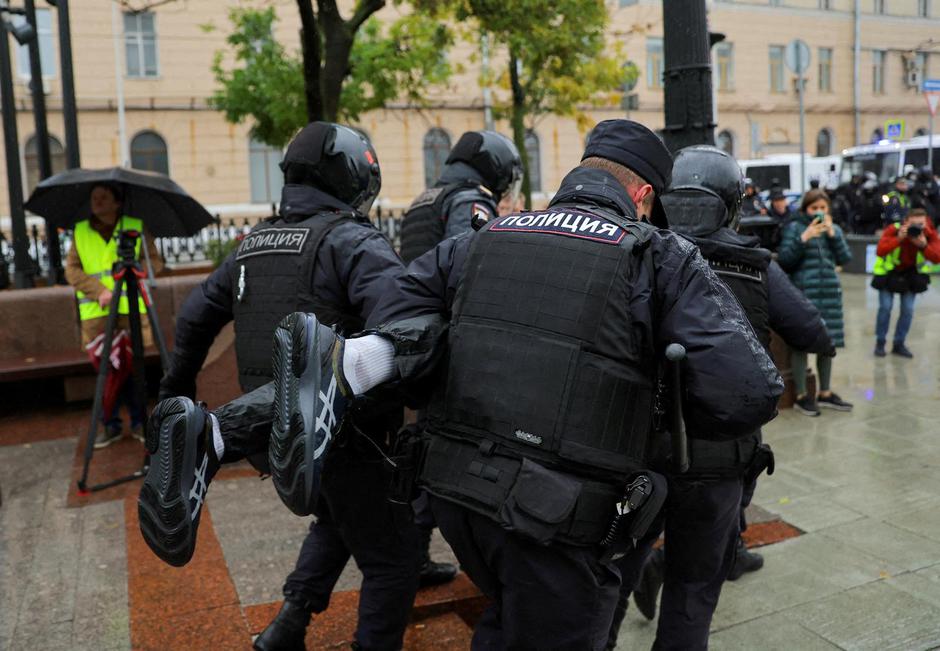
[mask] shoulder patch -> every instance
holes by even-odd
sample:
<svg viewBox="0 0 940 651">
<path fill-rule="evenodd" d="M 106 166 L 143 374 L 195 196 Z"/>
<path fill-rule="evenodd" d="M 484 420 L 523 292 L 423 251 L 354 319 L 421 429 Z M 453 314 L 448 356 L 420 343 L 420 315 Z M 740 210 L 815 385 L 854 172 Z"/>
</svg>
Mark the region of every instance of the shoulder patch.
<svg viewBox="0 0 940 651">
<path fill-rule="evenodd" d="M 236 255 L 236 260 L 241 260 L 255 255 L 276 254 L 300 254 L 307 239 L 310 231 L 305 228 L 277 227 L 264 229 L 248 233 L 244 238 L 238 248 Z"/>
<path fill-rule="evenodd" d="M 602 217 L 584 212 L 573 212 L 562 211 L 558 212 L 530 213 L 514 214 L 500 219 L 488 230 L 496 232 L 521 232 L 550 234 L 584 239 L 611 245 L 619 245 L 627 234 L 626 230 Z"/>
<path fill-rule="evenodd" d="M 493 215 L 490 207 L 483 203 L 472 202 L 471 207 L 471 224 L 474 230 L 478 230 L 488 223 L 492 219 Z"/>
</svg>

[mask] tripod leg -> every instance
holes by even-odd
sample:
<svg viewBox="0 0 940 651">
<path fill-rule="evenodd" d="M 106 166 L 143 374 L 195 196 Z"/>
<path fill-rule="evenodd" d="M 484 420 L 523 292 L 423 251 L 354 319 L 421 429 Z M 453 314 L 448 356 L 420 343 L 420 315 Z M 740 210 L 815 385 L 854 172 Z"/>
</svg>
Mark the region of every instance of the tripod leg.
<svg viewBox="0 0 940 651">
<path fill-rule="evenodd" d="M 149 319 L 155 342 L 157 346 L 161 361 L 161 366 L 165 374 L 167 366 L 169 360 L 165 338 L 161 329 L 159 319 L 156 308 L 153 302 L 151 294 L 143 284 L 143 279 L 137 278 L 138 287 L 144 299 L 147 310 L 147 315 Z"/>
<path fill-rule="evenodd" d="M 146 390 L 144 348 L 143 344 L 142 329 L 138 299 L 138 288 L 136 278 L 128 278 L 127 291 L 129 311 L 128 318 L 130 329 L 133 356 L 132 379 L 135 399 L 142 412 L 143 419 L 142 423 L 146 423 Z"/>
<path fill-rule="evenodd" d="M 87 481 L 90 463 L 94 452 L 94 446 L 99 420 L 102 414 L 104 387 L 110 367 L 110 350 L 112 345 L 118 314 L 118 308 L 125 281 L 122 277 L 116 281 L 114 288 L 102 344 L 102 355 L 97 376 L 91 419 L 85 446 L 83 471 L 78 483 L 79 491 L 83 493 L 87 492 Z"/>
</svg>

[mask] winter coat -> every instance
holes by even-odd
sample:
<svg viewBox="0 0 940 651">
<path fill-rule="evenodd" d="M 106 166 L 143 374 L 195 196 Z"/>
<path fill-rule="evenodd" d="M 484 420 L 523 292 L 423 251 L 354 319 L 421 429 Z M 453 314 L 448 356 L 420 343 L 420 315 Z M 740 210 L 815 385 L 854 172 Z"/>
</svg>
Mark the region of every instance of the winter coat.
<svg viewBox="0 0 940 651">
<path fill-rule="evenodd" d="M 811 216 L 800 213 L 784 226 L 778 252 L 778 263 L 789 275 L 794 285 L 801 290 L 819 310 L 836 347 L 844 347 L 844 327 L 841 284 L 835 268 L 851 261 L 851 253 L 842 231 L 838 225 L 833 225 L 834 236 L 821 235 L 804 243 L 800 237 L 812 220 Z"/>
</svg>

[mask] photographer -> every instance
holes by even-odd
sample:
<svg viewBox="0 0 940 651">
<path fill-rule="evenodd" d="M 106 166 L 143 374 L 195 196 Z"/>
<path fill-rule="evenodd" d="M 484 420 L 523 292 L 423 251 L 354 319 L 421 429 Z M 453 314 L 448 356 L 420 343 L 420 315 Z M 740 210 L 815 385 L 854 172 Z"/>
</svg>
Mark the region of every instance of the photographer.
<svg viewBox="0 0 940 651">
<path fill-rule="evenodd" d="M 72 245 L 67 257 L 65 273 L 67 281 L 74 287 L 81 321 L 82 344 L 85 348 L 105 330 L 114 288 L 114 280 L 111 274 L 112 266 L 119 258 L 118 232 L 125 231 L 143 232 L 142 221 L 125 215 L 122 211 L 123 193 L 118 185 L 103 184 L 93 187 L 90 198 L 92 216 L 75 224 Z M 130 413 L 131 433 L 133 437 L 143 442 L 143 410 L 135 398 L 130 376 L 120 390 L 117 402 L 112 412 L 102 414 L 102 424 L 96 437 L 95 448 L 104 447 L 121 437 L 122 423 L 118 410 L 121 404 L 126 404 Z M 129 330 L 127 296 L 122 296 L 118 310 L 117 331 Z M 152 346 L 152 336 L 144 302 L 139 299 L 144 346 Z M 148 252 L 154 273 L 163 270 L 163 263 L 151 237 L 146 236 Z M 134 256 L 139 259 L 141 254 L 141 239 L 137 239 Z"/>
<path fill-rule="evenodd" d="M 877 246 L 877 254 L 871 286 L 879 291 L 879 307 L 876 324 L 876 346 L 873 354 L 879 357 L 886 356 L 885 345 L 889 328 L 894 294 L 900 294 L 900 313 L 894 333 L 892 354 L 911 359 L 913 355 L 904 343 L 912 322 L 915 294 L 925 292 L 930 281 L 926 264 L 931 263 L 940 263 L 940 240 L 935 229 L 928 219 L 927 211 L 921 208 L 913 208 L 901 222 L 890 225 L 885 229 Z"/>
</svg>

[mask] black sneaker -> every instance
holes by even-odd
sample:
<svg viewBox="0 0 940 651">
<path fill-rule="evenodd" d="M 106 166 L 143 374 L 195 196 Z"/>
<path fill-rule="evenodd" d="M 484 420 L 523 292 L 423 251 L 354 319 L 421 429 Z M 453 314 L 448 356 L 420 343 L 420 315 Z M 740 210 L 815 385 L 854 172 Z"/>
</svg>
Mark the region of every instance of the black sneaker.
<svg viewBox="0 0 940 651">
<path fill-rule="evenodd" d="M 815 400 L 808 395 L 801 398 L 796 399 L 792 407 L 797 411 L 807 416 L 816 417 L 821 415 Z"/>
<path fill-rule="evenodd" d="M 817 406 L 842 411 L 851 411 L 854 405 L 845 401 L 836 393 L 831 393 L 830 395 L 825 397 L 821 396 L 817 397 Z"/>
<path fill-rule="evenodd" d="M 108 446 L 122 437 L 122 430 L 120 426 L 100 425 L 96 434 L 94 448 L 100 449 Z"/>
<path fill-rule="evenodd" d="M 296 312 L 283 318 L 275 332 L 273 365 L 275 388 L 274 419 L 268 453 L 274 486 L 283 502 L 295 514 L 303 516 L 311 514 L 316 503 L 326 451 L 334 436 L 341 427 L 350 392 L 341 371 L 344 340 L 329 328 L 319 323 L 314 315 Z"/>
<path fill-rule="evenodd" d="M 742 539 L 739 536 L 736 548 L 735 555 L 728 577 L 728 581 L 736 581 L 745 573 L 757 571 L 763 567 L 764 561 L 763 557 L 759 554 L 754 552 L 748 551 Z"/>
<path fill-rule="evenodd" d="M 311 610 L 308 604 L 286 599 L 277 615 L 272 621 L 259 635 L 253 643 L 253 648 L 257 651 L 306 651 L 305 641 L 306 629 L 311 619 Z"/>
<path fill-rule="evenodd" d="M 656 609 L 660 592 L 664 579 L 664 550 L 660 548 L 653 550 L 643 568 L 640 579 L 633 593 L 634 602 L 641 613 L 647 620 L 652 621 L 656 618 Z"/>
<path fill-rule="evenodd" d="M 202 404 L 197 405 L 184 396 L 162 400 L 156 407 L 149 420 L 146 435 L 146 446 L 150 455 L 150 465 L 139 495 L 138 504 L 139 523 L 142 535 L 155 554 L 170 565 L 183 566 L 192 558 L 195 548 L 199 519 L 209 483 L 220 465 L 211 442 L 211 426 L 208 412 Z"/>
<path fill-rule="evenodd" d="M 877 357 L 886 357 L 885 342 L 877 342 L 874 351 L 874 355 Z"/>
<path fill-rule="evenodd" d="M 894 343 L 892 350 L 892 354 L 898 356 L 910 359 L 914 357 L 913 353 L 902 343 Z"/>
</svg>

